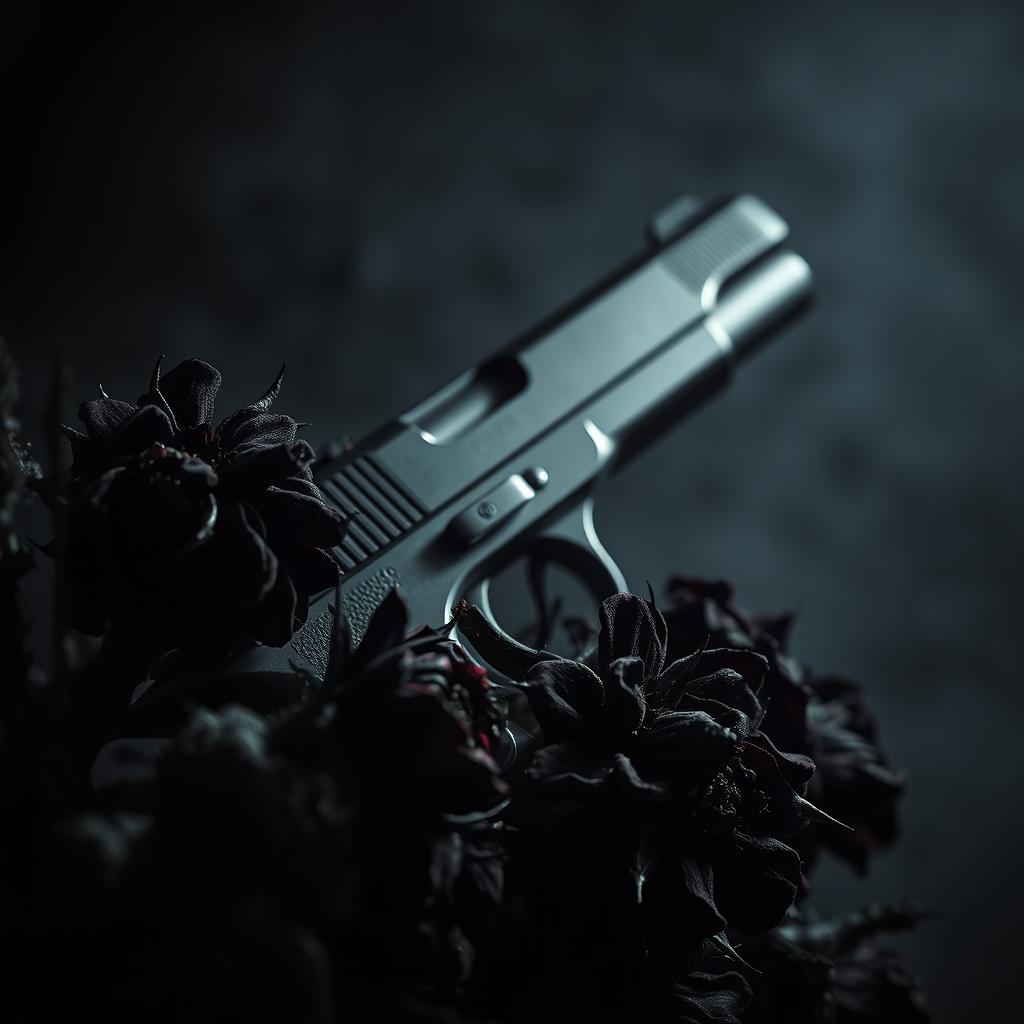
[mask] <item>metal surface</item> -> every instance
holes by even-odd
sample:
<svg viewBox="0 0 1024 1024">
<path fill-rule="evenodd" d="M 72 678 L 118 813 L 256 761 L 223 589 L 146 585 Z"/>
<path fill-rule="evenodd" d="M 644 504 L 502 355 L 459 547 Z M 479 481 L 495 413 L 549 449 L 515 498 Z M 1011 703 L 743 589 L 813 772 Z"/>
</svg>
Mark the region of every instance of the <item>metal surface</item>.
<svg viewBox="0 0 1024 1024">
<path fill-rule="evenodd" d="M 788 233 L 786 223 L 757 198 L 742 196 L 701 207 L 688 200 L 656 218 L 649 247 L 557 314 L 346 452 L 343 458 L 319 467 L 318 477 L 328 497 L 346 512 L 358 513 L 351 534 L 335 553 L 344 572 L 341 592 L 354 637 L 358 640 L 377 605 L 392 587 L 400 585 L 411 607 L 412 622 L 438 626 L 450 619 L 455 602 L 467 597 L 489 612 L 488 579 L 498 569 L 523 554 L 539 554 L 574 571 L 597 600 L 627 584 L 595 533 L 589 496 L 597 479 L 619 466 L 726 383 L 734 363 L 802 306 L 810 294 L 811 274 L 802 258 L 781 247 Z M 274 668 L 296 662 L 316 674 L 323 672 L 330 613 L 326 594 L 313 607 L 308 624 L 285 650 L 258 648 L 243 659 L 247 667 Z"/>
</svg>

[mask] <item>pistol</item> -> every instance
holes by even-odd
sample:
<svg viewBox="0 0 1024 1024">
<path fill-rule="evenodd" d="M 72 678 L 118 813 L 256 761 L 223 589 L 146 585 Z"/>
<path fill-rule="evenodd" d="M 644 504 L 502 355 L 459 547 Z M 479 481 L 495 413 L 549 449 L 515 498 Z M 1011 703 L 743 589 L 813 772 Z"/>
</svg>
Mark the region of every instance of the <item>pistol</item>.
<svg viewBox="0 0 1024 1024">
<path fill-rule="evenodd" d="M 787 247 L 788 225 L 758 197 L 739 195 L 704 204 L 686 196 L 652 217 L 645 249 L 546 320 L 360 442 L 319 460 L 315 476 L 326 497 L 351 518 L 348 534 L 335 553 L 341 568 L 341 596 L 354 641 L 358 641 L 377 605 L 397 586 L 410 606 L 410 622 L 437 626 L 454 620 L 461 601 L 475 606 L 512 645 L 491 605 L 490 580 L 514 559 L 540 557 L 573 574 L 596 602 L 628 585 L 594 530 L 592 493 L 599 478 L 623 465 L 657 436 L 726 384 L 734 366 L 807 304 L 813 280 L 807 263 Z M 321 677 L 326 665 L 334 595 L 325 593 L 312 606 L 307 624 L 284 649 L 259 648 L 237 668 L 287 669 L 289 663 Z M 477 657 L 471 635 L 458 637 Z"/>
</svg>

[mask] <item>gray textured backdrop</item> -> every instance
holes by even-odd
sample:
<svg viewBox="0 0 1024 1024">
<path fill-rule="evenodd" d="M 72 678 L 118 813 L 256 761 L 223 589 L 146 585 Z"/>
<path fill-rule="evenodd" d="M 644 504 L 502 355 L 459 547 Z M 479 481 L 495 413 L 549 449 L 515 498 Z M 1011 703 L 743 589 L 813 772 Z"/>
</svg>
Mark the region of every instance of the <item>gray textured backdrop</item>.
<svg viewBox="0 0 1024 1024">
<path fill-rule="evenodd" d="M 1019 612 L 1024 478 L 1019 438 L 1024 300 L 1017 257 L 1022 228 L 1024 20 L 1013 4 L 629 4 L 291 5 L 289 13 L 235 14 L 182 7 L 162 21 L 118 11 L 14 5 L 0 43 L 13 101 L 0 323 L 26 369 L 26 419 L 39 408 L 46 341 L 59 334 L 72 342 L 81 394 L 101 379 L 112 394 L 137 395 L 156 354 L 205 357 L 227 371 L 223 409 L 250 399 L 289 360 L 283 407 L 314 423 L 311 440 L 362 432 L 409 405 L 567 298 L 636 247 L 648 212 L 678 192 L 756 191 L 785 215 L 820 281 L 815 313 L 754 363 L 723 398 L 668 437 L 600 494 L 598 527 L 635 586 L 675 568 L 734 579 L 749 606 L 799 609 L 798 653 L 863 678 L 880 712 L 888 748 L 910 775 L 904 842 L 861 883 L 837 867 L 821 874 L 818 895 L 826 908 L 874 898 L 918 898 L 941 915 L 903 945 L 930 987 L 938 1021 L 993 1020 L 1014 994 L 1021 798 Z"/>
</svg>

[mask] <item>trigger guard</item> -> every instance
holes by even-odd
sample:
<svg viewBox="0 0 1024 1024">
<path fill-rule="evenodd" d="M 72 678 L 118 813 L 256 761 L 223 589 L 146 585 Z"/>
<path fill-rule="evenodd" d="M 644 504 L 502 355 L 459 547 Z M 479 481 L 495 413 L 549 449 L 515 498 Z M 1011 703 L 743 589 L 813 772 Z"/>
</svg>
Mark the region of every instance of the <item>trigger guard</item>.
<svg viewBox="0 0 1024 1024">
<path fill-rule="evenodd" d="M 490 578 L 486 577 L 461 593 L 461 599 L 479 608 L 490 625 L 509 645 L 520 646 L 525 651 L 529 650 L 504 630 L 495 616 L 490 600 Z M 495 668 L 476 648 L 471 638 L 466 636 L 456 620 L 455 635 L 459 642 L 481 666 L 487 669 L 489 677 L 499 690 L 509 695 L 513 692 L 519 692 L 516 686 L 517 681 Z"/>
<path fill-rule="evenodd" d="M 576 509 L 528 542 L 526 552 L 539 554 L 579 575 L 598 602 L 612 594 L 629 591 L 623 574 L 601 542 L 596 530 L 593 517 L 594 499 L 587 499 Z"/>
<path fill-rule="evenodd" d="M 593 521 L 593 502 L 589 499 L 569 514 L 526 542 L 512 554 L 512 558 L 537 555 L 574 573 L 584 584 L 598 604 L 611 594 L 628 590 L 624 576 L 599 540 Z M 532 652 L 503 629 L 494 612 L 490 599 L 491 581 L 488 574 L 466 587 L 457 587 L 449 597 L 448 618 L 456 600 L 463 600 L 478 607 L 492 629 L 511 647 L 519 648 L 524 655 L 536 655 L 538 661 L 556 657 L 544 651 Z M 503 771 L 510 769 L 525 755 L 527 759 L 536 739 L 510 716 L 500 748 L 496 753 Z M 467 637 L 456 620 L 454 634 L 473 659 L 486 669 L 497 693 L 508 698 L 521 694 L 520 680 L 514 679 L 497 669 L 478 651 L 471 638 Z"/>
<path fill-rule="evenodd" d="M 611 594 L 628 591 L 628 587 L 624 576 L 600 541 L 593 522 L 593 499 L 587 499 L 561 519 L 550 525 L 540 533 L 528 538 L 513 551 L 509 563 L 519 557 L 538 556 L 569 571 L 578 577 L 598 605 Z M 449 619 L 455 602 L 460 599 L 478 607 L 492 628 L 512 647 L 518 647 L 525 655 L 530 650 L 505 631 L 494 612 L 490 599 L 490 576 L 483 576 L 468 587 L 459 587 L 450 595 L 448 613 Z M 491 672 L 498 677 L 495 682 L 515 683 L 506 674 L 496 671 L 476 650 L 471 640 L 455 625 L 459 641 Z"/>
</svg>

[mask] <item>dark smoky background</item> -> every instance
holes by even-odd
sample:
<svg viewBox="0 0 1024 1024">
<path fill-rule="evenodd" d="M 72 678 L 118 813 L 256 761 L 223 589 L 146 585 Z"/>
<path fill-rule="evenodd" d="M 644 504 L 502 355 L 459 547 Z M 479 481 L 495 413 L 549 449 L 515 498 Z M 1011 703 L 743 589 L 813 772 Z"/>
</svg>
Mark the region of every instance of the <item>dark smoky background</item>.
<svg viewBox="0 0 1024 1024">
<path fill-rule="evenodd" d="M 361 434 L 412 404 L 537 320 L 639 247 L 646 216 L 678 193 L 756 192 L 784 215 L 818 279 L 817 308 L 739 373 L 732 388 L 600 489 L 597 526 L 636 590 L 675 571 L 733 579 L 748 607 L 800 612 L 794 647 L 808 662 L 861 678 L 878 710 L 887 749 L 909 775 L 904 839 L 860 881 L 838 866 L 819 873 L 816 897 L 826 911 L 885 898 L 921 900 L 938 916 L 900 944 L 929 987 L 937 1021 L 989 1019 L 1018 1000 L 1013 973 L 1021 800 L 1019 611 L 1024 475 L 1019 439 L 1024 301 L 1020 275 L 1024 18 L 1015 4 L 700 5 L 683 3 L 375 4 L 344 6 L 296 2 L 276 10 L 183 5 L 168 9 L 13 4 L 2 17 L 4 176 L 0 326 L 22 364 L 25 429 L 38 437 L 51 345 L 61 339 L 73 354 L 76 396 L 140 394 L 156 356 L 206 358 L 225 372 L 222 411 L 251 400 L 289 362 L 281 408 L 311 422 L 310 441 Z"/>
</svg>

